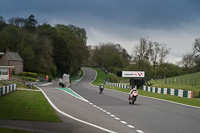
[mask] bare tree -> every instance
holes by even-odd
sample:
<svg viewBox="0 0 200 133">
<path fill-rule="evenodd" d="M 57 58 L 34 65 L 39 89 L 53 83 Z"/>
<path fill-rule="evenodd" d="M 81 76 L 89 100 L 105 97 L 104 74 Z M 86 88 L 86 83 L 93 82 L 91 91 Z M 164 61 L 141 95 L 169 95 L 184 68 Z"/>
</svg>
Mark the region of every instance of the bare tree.
<svg viewBox="0 0 200 133">
<path fill-rule="evenodd" d="M 134 47 L 133 53 L 133 57 L 135 61 L 138 61 L 139 67 L 140 68 L 141 63 L 145 61 L 147 61 L 154 65 L 152 66 L 155 68 L 158 63 L 158 59 L 159 61 L 159 63 L 163 63 L 165 58 L 169 53 L 170 52 L 170 48 L 167 48 L 166 44 L 161 44 L 157 42 L 148 41 L 147 39 L 143 38 L 141 38 L 140 41 L 140 43 Z"/>
<path fill-rule="evenodd" d="M 196 38 L 198 39 L 195 39 L 194 46 L 193 48 L 194 52 L 200 52 L 200 38 Z"/>
<path fill-rule="evenodd" d="M 160 50 L 160 56 L 159 54 L 160 58 L 160 63 L 163 63 L 165 58 L 166 58 L 166 57 L 170 52 L 171 49 L 169 48 L 167 48 L 166 44 L 162 44 Z"/>
<path fill-rule="evenodd" d="M 25 23 L 25 19 L 24 18 L 16 17 L 12 17 L 8 20 L 9 24 L 10 24 L 21 27 L 24 27 Z"/>
<path fill-rule="evenodd" d="M 134 47 L 133 51 L 134 53 L 134 57 L 138 60 L 148 60 L 149 58 L 148 59 L 149 51 L 149 45 L 147 39 L 143 38 L 141 38 L 140 41 L 140 43 Z"/>
<path fill-rule="evenodd" d="M 182 64 L 184 68 L 187 69 L 194 66 L 195 62 L 195 53 L 193 52 L 191 53 L 190 53 L 183 55 L 183 57 L 180 63 L 181 63 L 181 66 Z"/>
<path fill-rule="evenodd" d="M 157 42 L 152 42 L 148 45 L 150 45 L 149 49 L 150 48 L 149 52 L 150 50 L 150 55 L 151 59 L 150 61 L 151 61 L 153 65 L 153 68 L 155 68 L 158 63 L 158 61 L 157 61 L 159 57 L 159 54 L 161 50 L 160 46 L 162 45 Z"/>
<path fill-rule="evenodd" d="M 5 18 L 4 20 L 3 16 L 0 15 L 0 21 L 1 23 L 5 23 Z"/>
</svg>

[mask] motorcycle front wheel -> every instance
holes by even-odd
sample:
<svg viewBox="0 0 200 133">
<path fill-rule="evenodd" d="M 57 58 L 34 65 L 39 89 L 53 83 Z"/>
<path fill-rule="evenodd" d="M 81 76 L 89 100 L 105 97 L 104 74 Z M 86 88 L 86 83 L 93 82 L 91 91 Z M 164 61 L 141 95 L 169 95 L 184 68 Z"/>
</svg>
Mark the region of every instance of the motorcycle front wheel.
<svg viewBox="0 0 200 133">
<path fill-rule="evenodd" d="M 134 95 L 132 98 L 132 103 L 133 105 L 136 100 L 136 97 Z"/>
</svg>

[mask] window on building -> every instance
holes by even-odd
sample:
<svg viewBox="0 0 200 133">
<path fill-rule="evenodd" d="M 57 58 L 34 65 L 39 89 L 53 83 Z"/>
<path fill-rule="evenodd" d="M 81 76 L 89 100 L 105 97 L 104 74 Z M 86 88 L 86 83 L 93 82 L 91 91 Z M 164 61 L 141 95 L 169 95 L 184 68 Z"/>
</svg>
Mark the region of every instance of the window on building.
<svg viewBox="0 0 200 133">
<path fill-rule="evenodd" d="M 0 69 L 0 75 L 8 75 L 8 69 Z"/>
</svg>

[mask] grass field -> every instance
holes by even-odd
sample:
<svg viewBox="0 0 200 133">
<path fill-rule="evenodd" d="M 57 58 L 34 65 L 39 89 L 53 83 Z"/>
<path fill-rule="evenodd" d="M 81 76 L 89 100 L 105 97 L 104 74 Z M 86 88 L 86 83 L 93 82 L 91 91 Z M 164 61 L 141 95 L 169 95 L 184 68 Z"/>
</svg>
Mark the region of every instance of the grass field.
<svg viewBox="0 0 200 133">
<path fill-rule="evenodd" d="M 17 75 L 12 75 L 10 76 L 20 78 L 24 81 L 30 81 L 28 80 L 33 81 L 36 82 L 34 81 L 39 81 L 39 79 L 37 78 L 30 77 Z"/>
<path fill-rule="evenodd" d="M 198 98 L 191 98 L 193 99 L 181 97 L 168 95 L 164 94 L 153 93 L 151 92 L 143 91 L 142 89 L 138 89 L 139 93 L 139 95 L 145 96 L 152 97 L 165 100 L 171 101 L 175 102 L 189 105 L 196 106 L 200 107 L 200 99 Z M 105 74 L 102 70 L 98 68 L 94 68 L 98 73 L 96 80 L 91 84 L 93 84 L 98 86 L 103 83 L 105 82 L 103 81 L 107 78 L 108 74 Z M 124 92 L 129 93 L 130 91 L 130 90 L 122 88 L 121 88 L 110 86 L 105 85 L 106 88 L 115 90 Z M 128 98 L 128 95 L 127 96 Z"/>
<path fill-rule="evenodd" d="M 180 76 L 169 78 L 166 79 L 167 83 L 166 81 L 166 84 L 164 79 L 157 80 L 155 81 L 156 80 L 151 80 L 150 82 L 152 87 L 167 88 L 181 89 L 186 90 L 190 90 L 195 92 L 195 96 L 196 98 L 199 97 L 200 85 L 200 72 L 197 73 L 189 74 L 181 76 Z"/>
<path fill-rule="evenodd" d="M 103 83 L 105 83 L 103 82 L 107 79 L 108 75 L 109 74 L 105 74 L 100 68 L 92 68 L 97 71 L 97 77 L 93 83 L 93 84 L 98 86 Z"/>
<path fill-rule="evenodd" d="M 13 129 L 1 128 L 0 129 L 0 133 L 35 133 L 37 132 L 26 131 Z"/>
<path fill-rule="evenodd" d="M 61 121 L 54 110 L 49 104 L 41 92 L 35 91 L 23 91 L 17 90 L 19 91 L 15 91 L 7 95 L 0 97 L 0 119 L 5 119 L 22 120 L 41 121 L 59 122 Z"/>
</svg>

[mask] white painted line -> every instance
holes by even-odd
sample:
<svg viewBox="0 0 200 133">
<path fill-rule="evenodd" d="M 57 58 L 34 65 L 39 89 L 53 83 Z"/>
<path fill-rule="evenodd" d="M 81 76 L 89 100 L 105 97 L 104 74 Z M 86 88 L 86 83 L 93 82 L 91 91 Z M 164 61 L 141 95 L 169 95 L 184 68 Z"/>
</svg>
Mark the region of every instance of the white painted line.
<svg viewBox="0 0 200 133">
<path fill-rule="evenodd" d="M 175 102 L 161 99 L 156 98 L 152 97 L 144 96 L 140 95 L 138 96 L 145 97 L 158 100 L 167 102 L 176 104 L 189 107 L 196 108 L 200 109 L 200 107 L 189 105 Z M 128 94 L 128 93 L 115 90 L 111 89 L 103 88 L 105 89 L 113 91 L 122 93 L 127 94 Z M 93 86 L 98 87 L 98 86 L 92 84 L 92 81 L 90 84 Z M 97 73 L 97 72 L 96 71 L 96 73 Z"/>
<path fill-rule="evenodd" d="M 119 121 L 123 124 L 127 124 L 127 122 L 123 121 Z"/>
<path fill-rule="evenodd" d="M 115 117 L 115 115 L 110 115 L 111 117 Z"/>
<path fill-rule="evenodd" d="M 135 128 L 135 127 L 131 125 L 126 125 L 130 128 Z"/>
<path fill-rule="evenodd" d="M 98 106 L 94 105 L 92 106 L 96 107 Z"/>
<path fill-rule="evenodd" d="M 102 111 L 104 109 L 100 108 L 98 109 Z"/>
<path fill-rule="evenodd" d="M 106 110 L 102 110 L 104 112 L 108 112 Z"/>
<path fill-rule="evenodd" d="M 104 128 L 94 124 L 81 120 L 70 115 L 58 109 L 51 101 L 41 88 L 38 87 L 41 91 L 47 100 L 54 109 L 60 113 L 64 115 L 65 115 L 65 116 L 77 121 L 91 126 L 102 130 L 110 133 L 117 133 L 117 132 Z"/>
<path fill-rule="evenodd" d="M 145 133 L 141 130 L 135 130 L 139 133 Z"/>
<path fill-rule="evenodd" d="M 189 105 L 175 102 L 161 99 L 156 98 L 152 97 L 145 96 L 139 95 L 142 97 L 144 97 L 157 100 L 167 102 L 176 104 L 184 106 L 196 108 L 200 109 L 200 107 Z"/>
<path fill-rule="evenodd" d="M 73 89 L 68 88 L 66 88 L 72 91 L 72 92 L 79 96 L 79 97 L 76 96 L 64 90 L 57 88 L 55 88 L 62 91 L 74 97 L 86 102 L 90 102 L 84 98 L 72 90 Z"/>
<path fill-rule="evenodd" d="M 47 83 L 39 85 L 40 86 L 47 86 L 53 84 L 53 82 L 49 82 L 51 83 Z"/>
<path fill-rule="evenodd" d="M 109 115 L 112 113 L 109 112 L 105 112 Z"/>
<path fill-rule="evenodd" d="M 23 89 L 17 88 L 17 90 L 21 90 L 28 91 L 39 91 L 41 90 L 29 89 Z"/>
<path fill-rule="evenodd" d="M 93 105 L 94 104 L 90 102 L 89 104 Z"/>
<path fill-rule="evenodd" d="M 120 120 L 120 118 L 116 117 L 115 118 L 116 120 Z"/>
</svg>

